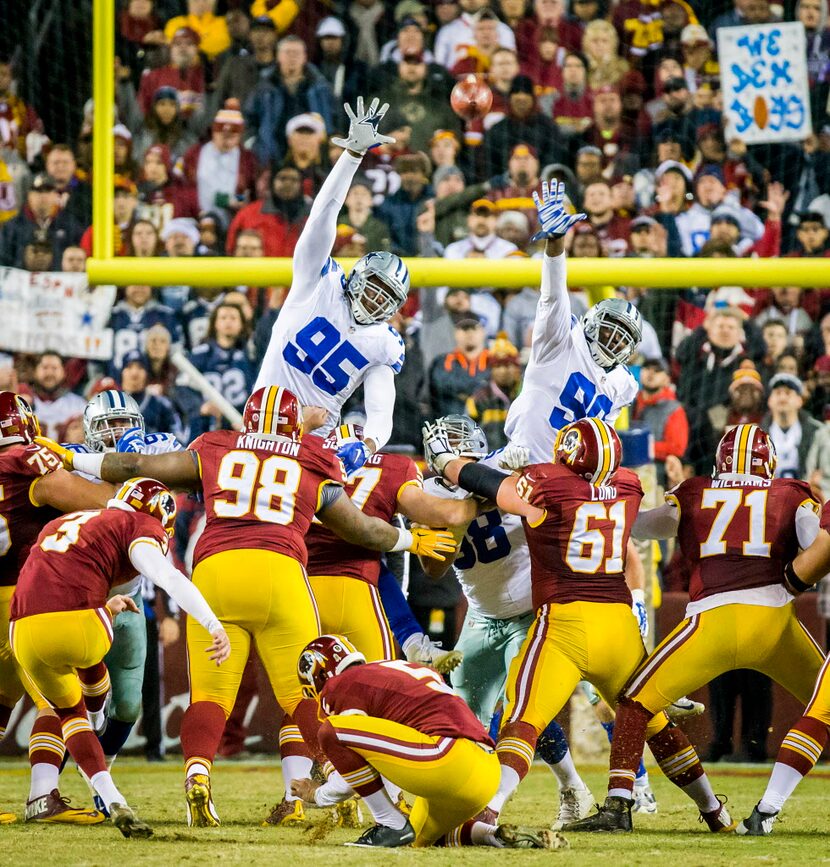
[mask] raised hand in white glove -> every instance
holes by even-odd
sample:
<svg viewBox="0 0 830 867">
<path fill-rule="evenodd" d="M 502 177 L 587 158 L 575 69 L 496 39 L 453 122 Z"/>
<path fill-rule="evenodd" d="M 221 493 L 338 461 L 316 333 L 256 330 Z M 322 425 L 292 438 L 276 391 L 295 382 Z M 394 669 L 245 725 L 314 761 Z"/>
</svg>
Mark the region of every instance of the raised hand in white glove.
<svg viewBox="0 0 830 867">
<path fill-rule="evenodd" d="M 530 453 L 528 448 L 511 443 L 504 448 L 498 460 L 498 465 L 502 468 L 518 471 L 530 464 Z"/>
<path fill-rule="evenodd" d="M 443 475 L 443 471 L 448 463 L 457 457 L 452 450 L 444 428 L 437 424 L 427 422 L 422 426 L 424 457 L 430 469 L 439 475 Z"/>
<path fill-rule="evenodd" d="M 364 102 L 362 97 L 357 97 L 356 113 L 348 104 L 344 104 L 344 109 L 350 120 L 350 126 L 347 138 L 332 138 L 333 144 L 363 156 L 368 150 L 383 144 L 396 142 L 393 137 L 383 135 L 378 132 L 378 126 L 389 108 L 389 104 L 385 103 L 379 108 L 379 99 L 373 99 L 367 112 L 364 108 Z"/>
<path fill-rule="evenodd" d="M 543 238 L 550 239 L 561 237 L 565 235 L 573 225 L 588 218 L 585 213 L 569 214 L 564 210 L 565 187 L 564 183 L 554 181 L 549 184 L 542 180 L 541 187 L 541 197 L 535 190 L 532 195 L 537 209 L 540 228 L 530 241 L 536 241 Z"/>
</svg>

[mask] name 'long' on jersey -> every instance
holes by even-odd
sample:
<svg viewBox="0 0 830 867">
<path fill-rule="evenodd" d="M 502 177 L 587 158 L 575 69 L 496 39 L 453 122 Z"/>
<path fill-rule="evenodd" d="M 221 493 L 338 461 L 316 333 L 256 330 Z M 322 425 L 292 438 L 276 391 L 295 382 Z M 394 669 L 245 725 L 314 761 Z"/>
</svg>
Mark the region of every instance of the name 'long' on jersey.
<svg viewBox="0 0 830 867">
<path fill-rule="evenodd" d="M 453 564 L 454 570 L 471 610 L 485 618 L 504 619 L 520 616 L 533 610 L 532 600 L 530 555 L 521 517 L 494 508 L 479 515 L 468 525 L 460 542 L 459 552 Z M 430 478 L 423 483 L 426 493 L 447 499 L 461 499 L 471 495 L 460 489 L 451 491 L 437 478 Z M 482 460 L 483 465 L 496 467 L 500 450 Z"/>
<path fill-rule="evenodd" d="M 565 275 L 565 257 L 563 253 L 560 257 L 543 257 L 543 288 L 546 281 L 550 284 L 550 297 L 546 300 L 544 291 L 538 303 L 534 323 L 529 363 L 524 374 L 521 392 L 510 408 L 505 424 L 505 433 L 512 443 L 530 448 L 530 463 L 541 463 L 552 460 L 554 443 L 559 430 L 571 422 L 588 417 L 601 418 L 612 424 L 622 409 L 637 397 L 638 384 L 627 367 L 620 365 L 610 370 L 602 369 L 593 359 L 585 336 L 578 319 L 571 314 Z"/>
<path fill-rule="evenodd" d="M 323 406 L 327 411 L 326 423 L 312 433 L 326 437 L 339 422 L 342 406 L 359 386 L 372 366 L 388 366 L 396 373 L 400 372 L 404 361 L 405 350 L 403 340 L 395 329 L 385 323 L 362 326 L 355 323 L 345 293 L 345 275 L 341 267 L 329 257 L 320 273 L 317 285 L 313 292 L 298 301 L 293 299 L 294 289 L 290 292 L 274 326 L 267 351 L 253 388 L 276 384 L 286 387 L 296 394 L 302 404 Z"/>
</svg>

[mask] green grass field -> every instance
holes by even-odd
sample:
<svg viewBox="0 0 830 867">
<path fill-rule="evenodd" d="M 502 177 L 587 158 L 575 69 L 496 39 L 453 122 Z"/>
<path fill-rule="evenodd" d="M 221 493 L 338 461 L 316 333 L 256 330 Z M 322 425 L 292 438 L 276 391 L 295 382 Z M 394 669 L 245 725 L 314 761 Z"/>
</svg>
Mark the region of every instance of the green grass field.
<svg viewBox="0 0 830 867">
<path fill-rule="evenodd" d="M 220 763 L 214 774 L 214 796 L 224 825 L 218 829 L 188 829 L 184 823 L 180 765 L 174 758 L 162 765 L 149 765 L 139 760 L 118 760 L 115 780 L 143 818 L 155 826 L 152 840 L 126 840 L 108 823 L 88 828 L 14 824 L 0 828 L 0 864 L 14 865 L 209 864 L 218 860 L 233 864 L 318 865 L 330 861 L 333 867 L 359 867 L 378 864 L 469 865 L 535 864 L 554 859 L 563 865 L 597 864 L 604 858 L 615 867 L 623 865 L 665 865 L 669 867 L 753 864 L 804 865 L 830 862 L 830 807 L 830 774 L 820 768 L 800 786 L 771 838 L 751 839 L 709 834 L 698 821 L 692 804 L 655 771 L 652 776 L 660 810 L 655 816 L 636 817 L 635 834 L 610 836 L 570 835 L 570 851 L 536 852 L 485 849 L 365 852 L 339 846 L 359 834 L 353 830 L 335 830 L 316 842 L 312 833 L 298 829 L 263 828 L 259 825 L 281 784 L 276 762 Z M 556 812 L 555 782 L 546 768 L 535 768 L 506 809 L 503 819 L 523 824 L 546 825 Z M 728 795 L 733 815 L 741 818 L 749 812 L 765 786 L 767 768 L 714 766 L 712 776 L 716 791 Z M 0 762 L 0 804 L 6 809 L 17 808 L 28 789 L 28 765 L 20 761 Z M 64 791 L 77 804 L 90 804 L 86 789 L 74 771 L 67 769 L 62 783 Z M 585 775 L 596 796 L 604 791 L 604 774 L 598 767 Z M 310 812 L 313 822 L 323 819 L 322 812 Z"/>
</svg>

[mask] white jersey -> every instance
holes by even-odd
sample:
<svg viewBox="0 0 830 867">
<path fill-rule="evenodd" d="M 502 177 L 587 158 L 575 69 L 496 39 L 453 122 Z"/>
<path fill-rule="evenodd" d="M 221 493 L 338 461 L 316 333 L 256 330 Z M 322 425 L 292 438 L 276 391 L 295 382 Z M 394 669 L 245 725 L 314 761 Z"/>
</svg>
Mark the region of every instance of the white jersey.
<svg viewBox="0 0 830 867">
<path fill-rule="evenodd" d="M 173 433 L 151 433 L 144 436 L 145 448 L 142 454 L 163 454 L 186 450 Z M 109 597 L 120 594 L 132 596 L 144 582 L 151 580 L 140 575 L 136 575 L 133 579 L 120 585 L 114 586 L 110 591 Z M 84 444 L 62 444 L 76 453 L 93 453 L 91 449 Z M 98 478 L 75 470 L 76 474 L 95 482 L 101 482 Z M 168 560 L 172 556 L 168 554 Z"/>
<path fill-rule="evenodd" d="M 404 343 L 398 332 L 385 323 L 363 326 L 354 322 L 345 293 L 346 278 L 343 269 L 329 256 L 335 239 L 337 218 L 360 160 L 344 152 L 331 171 L 317 196 L 294 252 L 294 274 L 291 288 L 273 328 L 268 347 L 254 386 L 283 385 L 296 394 L 302 404 L 322 406 L 328 411 L 326 424 L 314 433 L 325 437 L 339 422 L 342 406 L 373 370 L 390 368 L 389 382 L 380 384 L 386 392 L 394 374 L 400 372 L 404 359 Z"/>
<path fill-rule="evenodd" d="M 533 610 L 529 551 L 521 518 L 494 508 L 480 515 L 469 524 L 461 541 L 459 553 L 454 562 L 455 572 L 471 610 L 480 616 L 496 619 L 505 619 L 520 616 Z M 453 492 L 435 477 L 424 481 L 424 489 L 427 493 L 447 499 L 462 499 L 471 495 L 460 489 Z M 487 465 L 497 467 L 497 452 L 482 461 Z"/>
<path fill-rule="evenodd" d="M 588 344 L 578 320 L 571 313 L 566 280 L 565 258 L 565 254 L 555 257 L 544 256 L 540 299 L 536 309 L 529 362 L 524 374 L 521 392 L 510 408 L 505 424 L 505 432 L 511 443 L 529 448 L 531 464 L 551 461 L 557 433 L 562 427 L 580 418 L 597 417 L 613 423 L 623 407 L 634 401 L 638 391 L 637 382 L 627 367 L 620 365 L 609 371 L 602 368 L 592 358 Z"/>
</svg>

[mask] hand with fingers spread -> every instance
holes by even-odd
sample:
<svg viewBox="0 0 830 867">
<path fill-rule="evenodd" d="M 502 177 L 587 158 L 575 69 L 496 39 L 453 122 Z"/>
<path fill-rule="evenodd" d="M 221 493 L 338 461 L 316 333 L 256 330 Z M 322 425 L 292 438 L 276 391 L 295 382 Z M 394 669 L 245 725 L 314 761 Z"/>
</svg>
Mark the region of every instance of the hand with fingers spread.
<svg viewBox="0 0 830 867">
<path fill-rule="evenodd" d="M 564 183 L 553 181 L 549 184 L 543 180 L 541 187 L 541 197 L 535 190 L 532 195 L 537 209 L 540 229 L 530 240 L 534 242 L 540 239 L 551 239 L 564 237 L 573 225 L 588 218 L 585 213 L 569 214 L 564 210 L 565 187 Z"/>
<path fill-rule="evenodd" d="M 383 135 L 378 132 L 378 126 L 389 108 L 389 104 L 385 103 L 379 108 L 379 99 L 373 99 L 367 112 L 365 111 L 363 97 L 357 97 L 356 112 L 348 104 L 344 104 L 344 109 L 350 120 L 350 126 L 347 138 L 331 138 L 334 144 L 360 156 L 364 155 L 367 151 L 383 144 L 396 142 L 393 137 Z"/>
<path fill-rule="evenodd" d="M 211 645 L 204 651 L 209 654 L 209 659 L 214 662 L 218 666 L 228 659 L 231 651 L 231 647 L 228 635 L 224 629 L 220 627 L 211 632 L 211 636 L 213 640 Z"/>
</svg>

